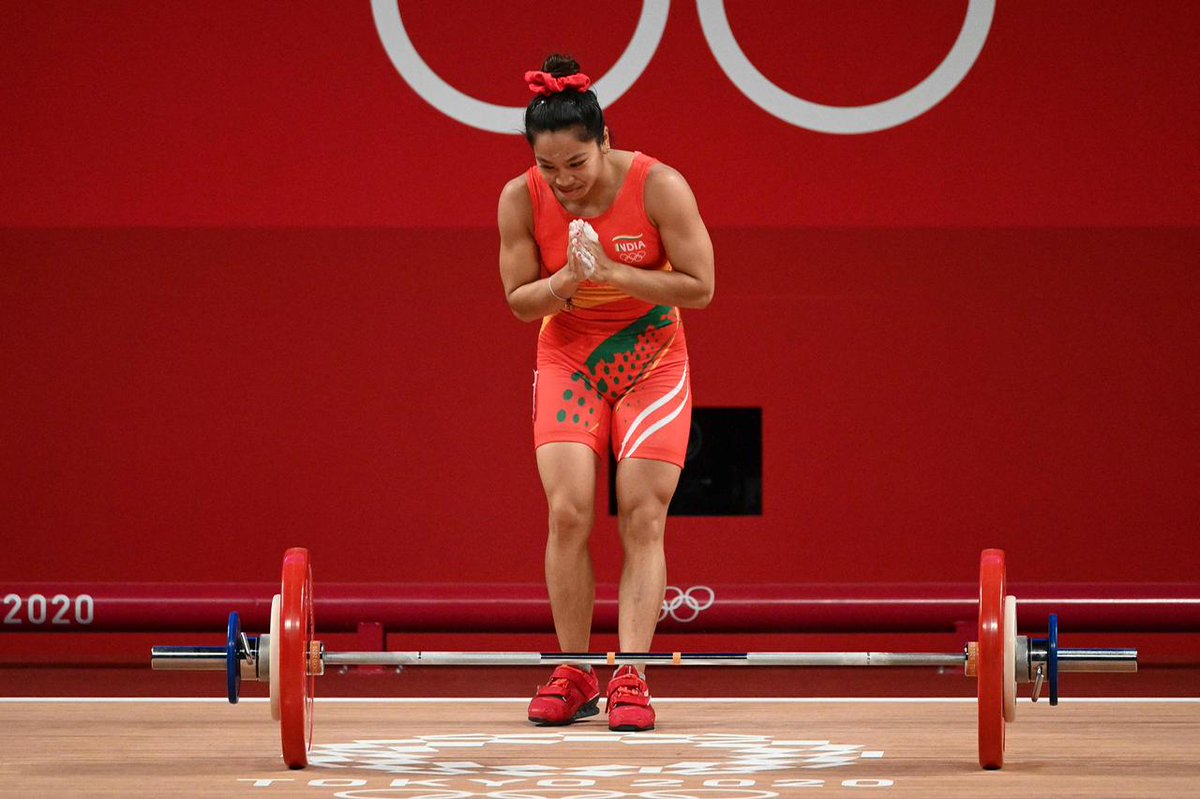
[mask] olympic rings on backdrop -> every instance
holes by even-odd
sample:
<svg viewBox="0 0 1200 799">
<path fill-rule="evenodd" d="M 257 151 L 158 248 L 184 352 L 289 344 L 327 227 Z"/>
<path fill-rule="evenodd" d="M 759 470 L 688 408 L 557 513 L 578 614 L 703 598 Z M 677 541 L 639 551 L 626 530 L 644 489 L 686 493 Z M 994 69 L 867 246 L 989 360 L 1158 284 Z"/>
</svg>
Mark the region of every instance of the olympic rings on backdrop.
<svg viewBox="0 0 1200 799">
<path fill-rule="evenodd" d="M 658 621 L 662 621 L 668 617 L 677 622 L 684 623 L 689 623 L 695 620 L 701 612 L 710 608 L 715 603 L 715 593 L 713 589 L 707 586 L 696 586 L 690 587 L 685 590 L 675 586 L 667 586 Z"/>
<path fill-rule="evenodd" d="M 987 38 L 994 13 L 995 0 L 970 0 L 962 28 L 952 48 L 938 67 L 916 86 L 888 100 L 868 105 L 848 107 L 823 105 L 799 98 L 781 89 L 762 74 L 747 58 L 736 41 L 725 13 L 724 2 L 696 1 L 704 35 L 721 69 L 745 96 L 768 113 L 795 126 L 829 134 L 860 134 L 880 131 L 903 124 L 926 112 L 950 94 L 968 73 L 981 51 Z"/>
<path fill-rule="evenodd" d="M 391 60 L 401 75 L 420 97 L 443 113 L 464 124 L 494 133 L 517 134 L 522 132 L 525 107 L 500 106 L 475 99 L 459 91 L 440 78 L 418 54 L 404 27 L 396 0 L 372 0 L 372 9 L 378 33 Z M 633 36 L 625 50 L 610 70 L 593 83 L 593 89 L 602 105 L 611 104 L 621 97 L 638 79 L 656 51 L 667 21 L 670 0 L 644 0 L 640 16 Z"/>
<path fill-rule="evenodd" d="M 724 0 L 696 0 L 703 34 L 720 68 L 747 98 L 770 114 L 794 126 L 829 134 L 861 134 L 875 132 L 901 125 L 927 112 L 951 93 L 971 70 L 987 39 L 995 9 L 995 0 L 970 0 L 960 33 L 946 57 L 928 76 L 912 88 L 888 100 L 864 106 L 828 106 L 795 97 L 769 80 L 751 63 L 738 44 L 726 16 Z M 404 27 L 396 0 L 372 0 L 372 10 L 379 37 L 394 66 L 418 95 L 441 112 L 466 125 L 495 133 L 520 134 L 525 106 L 500 106 L 475 99 L 446 84 L 420 57 Z M 670 0 L 644 0 L 633 38 L 612 68 L 593 87 L 602 106 L 612 105 L 636 82 L 656 52 L 668 18 Z"/>
</svg>

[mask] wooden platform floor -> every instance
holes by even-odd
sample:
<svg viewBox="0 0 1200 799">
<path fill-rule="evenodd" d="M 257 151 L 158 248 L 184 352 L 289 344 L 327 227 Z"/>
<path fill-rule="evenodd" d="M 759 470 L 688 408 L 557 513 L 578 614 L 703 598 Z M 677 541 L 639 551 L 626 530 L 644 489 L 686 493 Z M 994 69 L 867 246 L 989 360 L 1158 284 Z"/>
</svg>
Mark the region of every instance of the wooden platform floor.
<svg viewBox="0 0 1200 799">
<path fill-rule="evenodd" d="M 174 796 L 453 799 L 619 799 L 734 799 L 839 795 L 905 797 L 1193 797 L 1200 796 L 1200 700 L 1071 700 L 1054 707 L 1022 703 L 1017 723 L 1009 725 L 1005 769 L 993 773 L 977 769 L 974 702 L 958 700 L 658 700 L 659 728 L 652 733 L 609 733 L 603 715 L 563 728 L 537 728 L 523 720 L 524 699 L 318 700 L 312 764 L 304 771 L 287 771 L 279 757 L 278 730 L 262 701 L 248 700 L 236 706 L 213 700 L 0 700 L 0 796 Z"/>
</svg>

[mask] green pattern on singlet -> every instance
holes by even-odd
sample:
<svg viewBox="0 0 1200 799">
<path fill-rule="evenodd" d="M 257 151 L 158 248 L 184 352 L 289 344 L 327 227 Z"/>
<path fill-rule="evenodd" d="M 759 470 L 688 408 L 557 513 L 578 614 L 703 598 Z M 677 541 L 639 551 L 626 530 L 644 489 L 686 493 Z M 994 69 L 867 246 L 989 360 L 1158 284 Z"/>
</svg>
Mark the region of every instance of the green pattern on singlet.
<svg viewBox="0 0 1200 799">
<path fill-rule="evenodd" d="M 620 389 L 635 384 L 647 367 L 655 361 L 661 351 L 670 342 L 670 338 L 660 339 L 652 335 L 654 331 L 671 327 L 677 323 L 671 316 L 674 308 L 660 305 L 654 307 L 641 317 L 605 340 L 590 354 L 585 363 L 587 372 L 579 371 L 572 375 L 572 380 L 581 381 L 588 390 L 594 390 L 602 396 L 609 394 L 611 389 Z"/>
</svg>

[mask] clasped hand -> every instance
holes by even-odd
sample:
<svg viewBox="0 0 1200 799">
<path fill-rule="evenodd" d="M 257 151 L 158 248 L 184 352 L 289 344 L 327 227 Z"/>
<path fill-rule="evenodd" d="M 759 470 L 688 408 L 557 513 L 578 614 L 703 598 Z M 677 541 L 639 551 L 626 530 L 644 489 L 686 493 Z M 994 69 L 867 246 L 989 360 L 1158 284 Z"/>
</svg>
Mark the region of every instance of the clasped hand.
<svg viewBox="0 0 1200 799">
<path fill-rule="evenodd" d="M 602 247 L 597 240 L 592 239 L 582 228 L 573 226 L 572 233 L 568 246 L 568 258 L 565 270 L 573 281 L 578 282 L 589 280 L 595 283 L 606 284 L 611 281 L 612 271 L 619 266 L 608 259 Z"/>
</svg>

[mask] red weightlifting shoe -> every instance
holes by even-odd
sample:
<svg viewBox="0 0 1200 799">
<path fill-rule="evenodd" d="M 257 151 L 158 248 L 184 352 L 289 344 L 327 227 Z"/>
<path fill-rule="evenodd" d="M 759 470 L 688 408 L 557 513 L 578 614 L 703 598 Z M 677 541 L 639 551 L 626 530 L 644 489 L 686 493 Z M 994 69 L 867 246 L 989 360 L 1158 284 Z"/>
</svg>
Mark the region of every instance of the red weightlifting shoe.
<svg viewBox="0 0 1200 799">
<path fill-rule="evenodd" d="M 528 709 L 528 719 L 538 725 L 563 725 L 598 713 L 598 682 L 594 673 L 568 665 L 560 665 L 554 671 L 549 682 L 539 688 Z"/>
<path fill-rule="evenodd" d="M 646 682 L 632 665 L 620 667 L 614 674 L 607 687 L 607 710 L 609 718 L 609 729 L 615 731 L 645 731 L 655 729 L 655 712 L 650 704 L 651 698 Z"/>
</svg>

